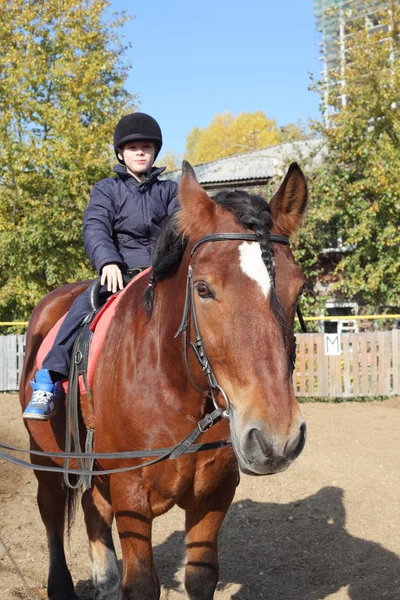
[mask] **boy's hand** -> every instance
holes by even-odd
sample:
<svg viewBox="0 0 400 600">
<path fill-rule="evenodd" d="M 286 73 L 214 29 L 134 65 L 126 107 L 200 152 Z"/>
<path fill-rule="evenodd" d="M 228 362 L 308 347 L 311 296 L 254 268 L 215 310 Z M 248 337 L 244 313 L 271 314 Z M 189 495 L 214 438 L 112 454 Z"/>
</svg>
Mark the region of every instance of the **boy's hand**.
<svg viewBox="0 0 400 600">
<path fill-rule="evenodd" d="M 118 289 L 122 290 L 124 286 L 123 285 L 123 280 L 121 271 L 118 265 L 114 264 L 109 264 L 104 266 L 101 273 L 101 285 L 107 284 L 107 290 L 115 293 Z"/>
</svg>

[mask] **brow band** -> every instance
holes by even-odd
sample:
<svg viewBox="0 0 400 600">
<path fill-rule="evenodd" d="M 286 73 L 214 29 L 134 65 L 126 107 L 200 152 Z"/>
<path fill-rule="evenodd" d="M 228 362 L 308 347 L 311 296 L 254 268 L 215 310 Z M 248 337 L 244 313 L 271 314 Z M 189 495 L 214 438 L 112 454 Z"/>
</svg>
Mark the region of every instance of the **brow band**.
<svg viewBox="0 0 400 600">
<path fill-rule="evenodd" d="M 255 234 L 239 233 L 222 233 L 218 234 L 211 234 L 203 237 L 198 240 L 193 247 L 191 254 L 192 257 L 195 252 L 203 243 L 217 241 L 235 240 L 248 241 L 252 241 L 259 242 L 259 238 Z M 282 235 L 275 235 L 275 234 L 268 237 L 269 241 L 279 243 L 290 246 L 290 243 L 288 238 Z"/>
</svg>

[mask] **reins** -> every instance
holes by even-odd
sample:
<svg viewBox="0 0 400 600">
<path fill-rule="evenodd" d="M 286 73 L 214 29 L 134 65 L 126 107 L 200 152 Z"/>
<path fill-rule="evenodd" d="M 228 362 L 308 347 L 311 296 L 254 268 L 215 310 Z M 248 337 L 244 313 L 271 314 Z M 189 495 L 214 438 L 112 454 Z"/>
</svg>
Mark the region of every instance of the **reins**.
<svg viewBox="0 0 400 600">
<path fill-rule="evenodd" d="M 74 469 L 41 465 L 36 465 L 29 462 L 18 459 L 0 450 L 0 459 L 4 459 L 11 463 L 21 467 L 41 471 L 64 473 L 65 474 L 90 476 L 97 475 L 105 475 L 139 469 L 152 465 L 167 459 L 173 459 L 177 458 L 184 453 L 194 453 L 231 446 L 230 440 L 223 440 L 201 444 L 195 444 L 191 441 L 192 437 L 195 439 L 207 429 L 197 432 L 197 428 L 186 438 L 173 447 L 167 448 L 161 448 L 154 450 L 147 450 L 120 452 L 114 453 L 76 453 L 33 451 L 34 450 L 23 449 L 0 443 L 0 448 L 5 450 L 31 454 L 43 457 L 66 459 L 64 458 L 87 460 L 138 459 L 153 456 L 157 456 L 157 458 L 151 461 L 137 465 L 115 469 L 95 470 Z M 212 424 L 215 424 L 218 420 L 214 420 Z"/>
<path fill-rule="evenodd" d="M 194 297 L 193 270 L 189 262 L 186 286 L 186 293 L 182 319 L 175 338 L 183 333 L 183 351 L 185 364 L 189 377 L 196 388 L 209 396 L 214 405 L 215 409 L 198 422 L 197 427 L 185 438 L 173 447 L 144 450 L 110 453 L 68 452 L 50 452 L 23 449 L 0 443 L 0 458 L 19 466 L 39 471 L 55 472 L 80 476 L 105 475 L 130 471 L 153 465 L 168 459 L 173 460 L 187 453 L 193 453 L 232 446 L 230 440 L 222 440 L 200 444 L 194 444 L 199 436 L 210 428 L 223 418 L 230 418 L 230 403 L 227 395 L 218 382 L 207 356 L 200 332 L 195 308 Z M 76 469 L 69 468 L 69 459 L 76 459 L 79 465 L 92 463 L 97 460 L 130 460 L 154 456 L 153 460 L 137 465 L 112 469 L 90 470 L 82 468 Z M 198 385 L 191 373 L 188 356 L 189 326 L 191 317 L 193 322 L 195 341 L 189 343 L 195 356 L 207 378 L 209 389 L 205 390 Z M 255 234 L 245 233 L 219 233 L 202 237 L 194 245 L 191 251 L 191 258 L 202 244 L 209 242 L 234 240 L 259 242 L 259 238 Z M 66 467 L 57 467 L 33 464 L 9 455 L 4 450 L 27 453 L 32 455 L 66 460 Z M 281 235 L 269 235 L 269 241 L 290 246 L 289 239 Z M 214 394 L 221 393 L 225 403 L 225 408 L 219 408 Z M 298 306 L 297 311 L 302 328 L 306 331 L 306 327 Z"/>
</svg>

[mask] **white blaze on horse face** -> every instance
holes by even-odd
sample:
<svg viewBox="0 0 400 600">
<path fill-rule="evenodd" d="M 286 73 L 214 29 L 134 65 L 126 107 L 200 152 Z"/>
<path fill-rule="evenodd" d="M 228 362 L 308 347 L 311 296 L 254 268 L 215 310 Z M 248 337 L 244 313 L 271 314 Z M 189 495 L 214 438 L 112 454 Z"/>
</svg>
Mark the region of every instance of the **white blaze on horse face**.
<svg viewBox="0 0 400 600">
<path fill-rule="evenodd" d="M 265 297 L 267 297 L 271 287 L 270 278 L 266 267 L 263 261 L 261 251 L 260 244 L 253 242 L 243 242 L 239 247 L 240 261 L 240 265 L 243 272 L 249 277 L 258 283 Z"/>
</svg>

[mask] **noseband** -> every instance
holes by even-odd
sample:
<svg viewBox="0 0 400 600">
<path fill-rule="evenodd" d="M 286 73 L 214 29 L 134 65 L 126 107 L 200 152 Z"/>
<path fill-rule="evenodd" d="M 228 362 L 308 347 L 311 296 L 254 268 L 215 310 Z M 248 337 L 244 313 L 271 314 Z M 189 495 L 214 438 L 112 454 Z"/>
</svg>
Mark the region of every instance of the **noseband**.
<svg viewBox="0 0 400 600">
<path fill-rule="evenodd" d="M 179 328 L 175 336 L 176 339 L 182 332 L 185 364 L 190 378 L 195 387 L 210 397 L 217 411 L 225 418 L 229 418 L 230 414 L 230 403 L 226 393 L 218 383 L 217 379 L 208 359 L 200 332 L 195 307 L 194 296 L 193 270 L 189 262 L 186 289 L 186 294 L 182 320 Z M 191 314 L 192 316 L 195 338 L 195 342 L 189 342 L 196 358 L 207 378 L 209 389 L 205 390 L 200 387 L 193 378 L 190 368 L 188 357 L 188 331 Z M 194 254 L 201 245 L 208 242 L 235 240 L 246 241 L 259 242 L 259 238 L 255 234 L 239 233 L 219 233 L 205 236 L 199 239 L 192 248 L 190 258 L 192 258 Z M 290 242 L 285 236 L 279 235 L 269 235 L 269 241 L 290 246 Z M 216 402 L 215 393 L 220 393 L 224 399 L 226 406 L 225 410 L 221 410 Z M 301 316 L 300 310 L 298 307 L 298 314 L 301 325 L 304 331 L 305 323 Z"/>
</svg>

